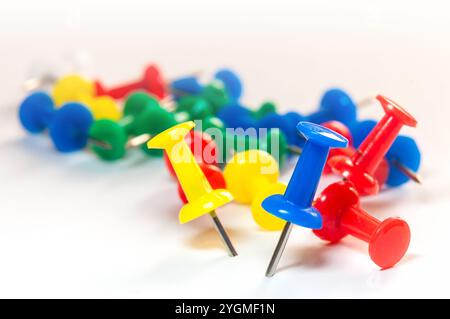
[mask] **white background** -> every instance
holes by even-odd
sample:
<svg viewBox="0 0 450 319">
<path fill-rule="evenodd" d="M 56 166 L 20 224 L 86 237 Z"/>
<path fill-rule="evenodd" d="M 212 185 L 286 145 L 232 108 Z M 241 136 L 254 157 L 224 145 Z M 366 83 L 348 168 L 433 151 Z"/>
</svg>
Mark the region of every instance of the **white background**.
<svg viewBox="0 0 450 319">
<path fill-rule="evenodd" d="M 357 297 L 449 297 L 450 183 L 448 128 L 450 92 L 450 8 L 445 1 L 200 1 L 47 1 L 2 1 L 0 9 L 0 297 Z M 422 175 L 425 183 L 420 186 L 411 183 L 400 189 L 387 191 L 364 201 L 364 208 L 381 219 L 394 215 L 403 217 L 412 228 L 412 242 L 406 257 L 393 269 L 380 271 L 367 255 L 367 244 L 348 238 L 336 245 L 327 246 L 306 229 L 295 228 L 280 264 L 280 271 L 270 280 L 263 275 L 279 234 L 260 230 L 252 220 L 247 207 L 231 204 L 218 211 L 240 254 L 236 259 L 227 257 L 207 217 L 185 225 L 178 225 L 177 216 L 180 206 L 175 185 L 169 177 L 161 160 L 149 160 L 138 151 L 130 153 L 127 159 L 113 164 L 101 162 L 88 152 L 64 155 L 53 150 L 47 137 L 30 137 L 22 130 L 17 119 L 17 105 L 24 94 L 20 87 L 34 63 L 65 73 L 74 51 L 81 52 L 81 69 L 109 84 L 136 77 L 147 62 L 158 62 L 169 78 L 204 69 L 205 79 L 218 67 L 231 66 L 241 74 L 245 85 L 244 101 L 252 108 L 267 98 L 275 100 L 283 110 L 294 109 L 305 114 L 314 110 L 324 89 L 337 85 L 349 90 L 356 100 L 378 92 L 391 97 L 410 111 L 420 121 L 417 129 L 404 129 L 403 133 L 415 136 L 423 153 Z M 380 107 L 375 104 L 360 111 L 360 118 L 381 116 Z M 286 182 L 291 174 L 288 170 L 282 176 Z M 330 181 L 324 179 L 321 188 Z"/>
</svg>

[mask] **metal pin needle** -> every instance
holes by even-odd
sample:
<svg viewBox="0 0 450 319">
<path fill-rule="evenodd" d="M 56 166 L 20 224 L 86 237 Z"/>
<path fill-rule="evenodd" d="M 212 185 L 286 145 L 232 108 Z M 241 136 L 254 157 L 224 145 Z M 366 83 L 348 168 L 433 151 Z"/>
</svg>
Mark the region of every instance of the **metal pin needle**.
<svg viewBox="0 0 450 319">
<path fill-rule="evenodd" d="M 219 219 L 215 211 L 212 211 L 210 214 L 214 222 L 215 227 L 218 233 L 219 233 L 222 240 L 227 249 L 229 256 L 233 257 L 238 255 L 229 237 Z"/>
<path fill-rule="evenodd" d="M 275 273 L 279 262 L 286 245 L 293 225 L 289 222 L 288 221 L 285 225 L 281 234 L 278 242 L 273 254 L 266 272 L 266 277 L 272 277 Z"/>
<path fill-rule="evenodd" d="M 398 169 L 405 175 L 410 179 L 419 184 L 422 184 L 422 181 L 420 176 L 416 173 L 401 163 L 397 160 L 393 159 L 395 160 L 392 160 L 392 164 Z"/>
</svg>

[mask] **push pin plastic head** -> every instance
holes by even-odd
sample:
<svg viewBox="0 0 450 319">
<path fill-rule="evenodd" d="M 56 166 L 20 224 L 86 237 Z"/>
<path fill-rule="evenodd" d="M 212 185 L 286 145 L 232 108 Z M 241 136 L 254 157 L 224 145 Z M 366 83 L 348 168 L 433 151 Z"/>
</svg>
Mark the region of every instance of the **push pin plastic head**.
<svg viewBox="0 0 450 319">
<path fill-rule="evenodd" d="M 398 136 L 387 153 L 386 158 L 389 163 L 390 168 L 389 171 L 389 175 L 386 183 L 391 187 L 397 187 L 409 181 L 410 179 L 417 183 L 421 184 L 421 178 L 417 173 L 419 169 L 421 160 L 421 154 L 417 144 L 413 139 L 407 136 Z"/>
<path fill-rule="evenodd" d="M 181 96 L 186 95 L 198 95 L 202 93 L 203 89 L 203 87 L 196 76 L 185 76 L 187 77 L 182 77 L 175 80 L 170 83 L 170 87 L 172 92 L 175 95 L 180 94 Z"/>
<path fill-rule="evenodd" d="M 357 115 L 357 108 L 355 104 L 349 95 L 344 91 L 335 87 L 334 89 L 330 89 L 325 92 L 320 102 L 320 107 L 318 111 L 314 113 L 309 115 L 307 118 L 308 121 L 318 124 L 333 120 L 338 121 L 348 126 L 352 125 L 356 121 Z"/>
<path fill-rule="evenodd" d="M 237 202 L 244 204 L 250 204 L 252 216 L 256 223 L 264 229 L 271 230 L 281 230 L 285 224 L 284 220 L 278 218 L 266 212 L 261 206 L 262 201 L 270 195 L 277 194 L 284 194 L 287 185 L 278 181 L 279 174 L 278 163 L 271 155 L 264 151 L 258 150 L 250 150 L 235 154 L 229 161 L 224 170 L 224 174 L 228 190 L 230 190 Z"/>
<path fill-rule="evenodd" d="M 182 224 L 186 223 L 206 214 L 209 214 L 213 219 L 217 229 L 231 256 L 237 255 L 235 250 L 221 224 L 215 212 L 216 209 L 232 201 L 234 196 L 226 189 L 219 189 L 213 190 L 210 184 L 195 159 L 189 147 L 185 141 L 185 137 L 189 132 L 195 126 L 195 122 L 190 121 L 179 124 L 168 129 L 154 137 L 146 144 L 150 148 L 163 149 L 169 158 L 182 188 L 189 203 L 183 206 L 179 214 L 179 220 Z"/>
<path fill-rule="evenodd" d="M 84 102 L 85 97 L 91 97 L 95 96 L 95 87 L 93 82 L 79 75 L 74 74 L 70 74 L 58 79 L 53 87 L 52 95 L 56 106 L 60 106 L 65 103 L 74 102 Z"/>
<path fill-rule="evenodd" d="M 394 266 L 404 255 L 408 248 L 410 240 L 410 230 L 408 224 L 402 220 L 397 218 L 389 218 L 381 222 L 370 215 L 360 207 L 359 198 L 359 194 L 353 184 L 347 181 L 332 184 L 326 188 L 316 200 L 314 206 L 320 213 L 323 218 L 323 228 L 313 231 L 317 236 L 324 240 L 331 242 L 337 242 L 347 235 L 351 235 L 359 239 L 369 243 L 369 254 L 374 263 L 383 268 L 388 268 Z"/>
<path fill-rule="evenodd" d="M 57 150 L 61 152 L 69 152 L 82 148 L 88 143 L 106 148 L 110 145 L 103 142 L 89 135 L 88 131 L 93 121 L 92 115 L 86 107 L 79 103 L 69 103 L 65 104 L 60 108 L 56 110 L 53 100 L 47 93 L 38 91 L 32 93 L 24 99 L 19 108 L 19 118 L 22 125 L 27 131 L 34 134 L 43 132 L 48 130 L 53 143 Z"/>
<path fill-rule="evenodd" d="M 232 101 L 238 101 L 242 94 L 242 82 L 238 75 L 234 71 L 230 69 L 225 68 L 219 70 L 214 74 L 214 78 L 222 82 L 228 95 Z"/>
<path fill-rule="evenodd" d="M 320 229 L 322 226 L 322 219 L 319 212 L 312 205 L 312 203 L 330 148 L 345 147 L 348 142 L 344 137 L 322 126 L 307 122 L 301 122 L 296 126 L 300 133 L 304 135 L 307 140 L 301 155 L 298 160 L 295 168 L 284 195 L 272 195 L 268 197 L 262 202 L 262 206 L 266 211 L 279 218 L 287 221 L 266 273 L 266 276 L 272 276 L 275 272 L 278 263 L 285 246 L 293 224 L 314 229 Z"/>
<path fill-rule="evenodd" d="M 380 186 L 374 176 L 376 170 L 394 141 L 403 125 L 414 126 L 417 124 L 416 120 L 406 111 L 391 100 L 380 95 L 376 96 L 386 113 L 364 140 L 358 149 L 351 158 L 344 156 L 337 156 L 330 159 L 330 164 L 334 171 L 353 183 L 361 195 L 367 195 L 376 194 L 379 190 Z"/>
</svg>

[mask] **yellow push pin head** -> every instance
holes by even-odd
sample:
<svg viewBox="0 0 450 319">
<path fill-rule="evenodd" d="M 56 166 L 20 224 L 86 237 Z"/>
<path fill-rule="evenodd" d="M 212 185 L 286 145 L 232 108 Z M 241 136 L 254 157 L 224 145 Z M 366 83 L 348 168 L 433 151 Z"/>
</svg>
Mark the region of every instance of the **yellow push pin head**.
<svg viewBox="0 0 450 319">
<path fill-rule="evenodd" d="M 251 209 L 252 215 L 256 223 L 263 228 L 269 230 L 281 230 L 286 222 L 266 212 L 261 206 L 262 201 L 269 195 L 278 194 L 283 194 L 286 189 L 286 184 L 278 182 L 279 172 L 278 163 L 271 155 L 264 151 L 258 150 L 249 150 L 235 154 L 227 164 L 224 171 L 224 176 L 226 181 L 227 187 L 231 192 L 237 202 L 244 204 L 251 204 Z"/>
<path fill-rule="evenodd" d="M 147 144 L 148 148 L 164 149 L 173 167 L 179 182 L 188 200 L 188 204 L 184 205 L 180 211 L 179 218 L 180 223 L 186 223 L 208 213 L 214 212 L 215 209 L 232 201 L 234 196 L 226 189 L 219 189 L 213 190 L 205 176 L 196 161 L 190 148 L 185 141 L 185 137 L 195 125 L 191 120 L 172 127 L 153 137 Z"/>
<path fill-rule="evenodd" d="M 118 121 L 121 117 L 121 112 L 117 104 L 114 99 L 108 96 L 101 96 L 95 97 L 89 99 L 86 103 L 89 107 L 93 115 L 96 120 L 105 119 L 113 120 L 114 121 Z"/>
<path fill-rule="evenodd" d="M 59 79 L 55 84 L 53 88 L 53 98 L 56 105 L 59 106 L 65 103 L 70 102 L 82 102 L 82 99 L 86 96 L 95 96 L 95 86 L 93 82 L 86 79 L 81 76 L 74 74 L 70 74 Z"/>
</svg>

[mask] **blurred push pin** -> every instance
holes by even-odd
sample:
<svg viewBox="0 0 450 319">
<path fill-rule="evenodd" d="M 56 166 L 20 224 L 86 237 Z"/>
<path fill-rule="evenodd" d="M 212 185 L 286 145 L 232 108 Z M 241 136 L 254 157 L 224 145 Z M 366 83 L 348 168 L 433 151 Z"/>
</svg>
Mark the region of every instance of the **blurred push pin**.
<svg viewBox="0 0 450 319">
<path fill-rule="evenodd" d="M 378 94 L 377 98 L 380 102 L 385 112 L 385 114 L 364 140 L 351 158 L 344 156 L 336 156 L 330 159 L 330 165 L 335 172 L 341 175 L 347 180 L 352 182 L 361 195 L 369 195 L 378 193 L 380 187 L 374 175 L 382 160 L 394 141 L 403 125 L 415 127 L 417 122 L 411 115 L 393 101 Z"/>
<path fill-rule="evenodd" d="M 226 189 L 219 189 L 213 190 L 210 184 L 195 159 L 189 147 L 185 141 L 185 137 L 195 125 L 191 120 L 172 127 L 153 137 L 147 144 L 148 148 L 164 149 L 171 162 L 179 181 L 189 203 L 183 206 L 179 214 L 179 221 L 183 224 L 193 220 L 203 215 L 208 214 L 212 217 L 216 228 L 227 249 L 230 256 L 236 256 L 237 253 L 232 244 L 215 211 L 215 209 L 224 205 L 232 201 L 234 196 Z"/>
<path fill-rule="evenodd" d="M 318 210 L 311 206 L 330 148 L 345 147 L 348 141 L 340 135 L 322 126 L 307 122 L 300 122 L 297 126 L 298 131 L 304 135 L 307 139 L 301 155 L 298 160 L 292 176 L 288 184 L 284 195 L 273 195 L 266 198 L 262 203 L 262 207 L 268 212 L 279 218 L 283 219 L 287 221 L 273 255 L 266 273 L 268 277 L 273 276 L 285 247 L 292 228 L 292 224 L 314 229 L 320 229 L 322 226 L 322 219 Z"/>
<path fill-rule="evenodd" d="M 264 151 L 260 150 L 248 150 L 234 155 L 228 162 L 224 170 L 224 176 L 226 181 L 227 189 L 231 191 L 236 202 L 251 205 L 251 212 L 254 220 L 261 228 L 269 230 L 281 230 L 285 224 L 284 220 L 276 217 L 266 212 L 261 206 L 262 201 L 270 195 L 277 194 L 283 194 L 286 189 L 286 184 L 278 181 L 279 175 L 278 163 L 271 155 Z"/>
<path fill-rule="evenodd" d="M 141 78 L 135 81 L 124 84 L 111 88 L 106 89 L 99 80 L 95 82 L 96 91 L 97 95 L 107 95 L 113 97 L 111 98 L 120 99 L 124 97 L 128 94 L 134 91 L 139 90 L 144 90 L 153 94 L 160 99 L 166 97 L 167 93 L 165 81 L 159 69 L 156 65 L 152 64 L 145 68 L 144 72 Z"/>
<path fill-rule="evenodd" d="M 242 94 L 243 89 L 241 80 L 237 73 L 232 70 L 228 68 L 223 68 L 216 71 L 214 75 L 214 81 L 221 85 L 225 90 L 227 94 L 231 101 L 238 101 Z M 202 93 L 204 89 L 204 87 L 198 80 L 197 76 L 187 76 L 176 79 L 170 83 L 170 88 L 172 92 L 175 96 L 192 95 L 198 95 Z"/>
<path fill-rule="evenodd" d="M 61 152 L 69 152 L 83 148 L 89 143 L 107 149 L 111 147 L 110 145 L 89 135 L 89 130 L 94 120 L 90 111 L 80 103 L 66 103 L 60 109 L 56 109 L 53 100 L 47 93 L 38 91 L 30 94 L 21 104 L 19 108 L 19 118 L 22 125 L 27 131 L 34 134 L 43 132 L 44 130 L 48 129 L 51 138 L 57 150 Z"/>
<path fill-rule="evenodd" d="M 323 220 L 323 228 L 312 231 L 320 238 L 333 243 L 338 241 L 347 235 L 351 235 L 359 239 L 369 243 L 369 254 L 374 263 L 383 269 L 392 267 L 403 257 L 408 248 L 410 240 L 410 230 L 408 224 L 404 221 L 398 218 L 389 218 L 381 222 L 370 215 L 360 207 L 359 194 L 352 182 L 344 181 L 329 185 L 314 202 L 314 207 L 321 213 Z"/>
</svg>

